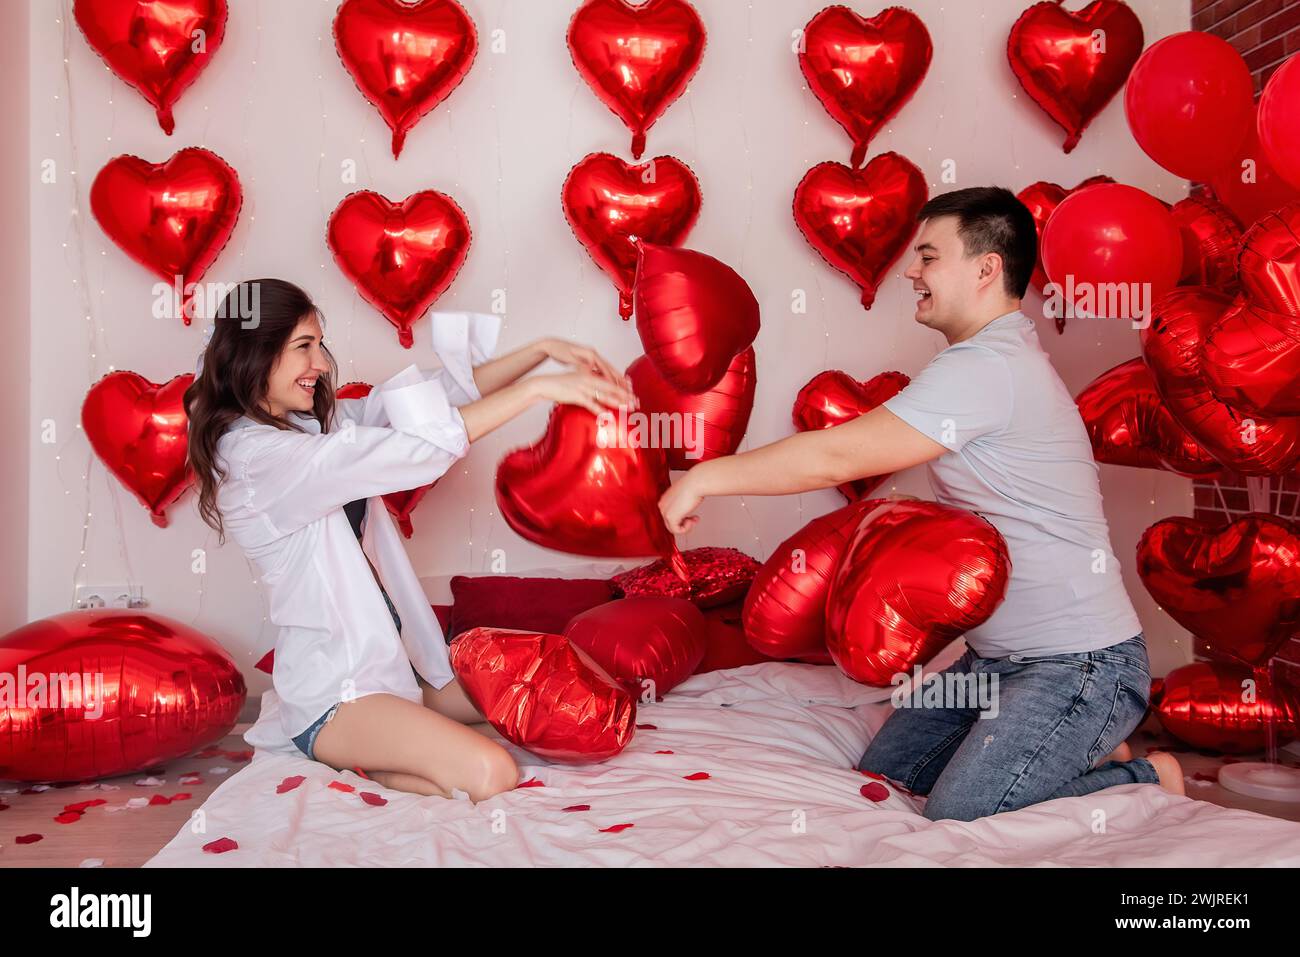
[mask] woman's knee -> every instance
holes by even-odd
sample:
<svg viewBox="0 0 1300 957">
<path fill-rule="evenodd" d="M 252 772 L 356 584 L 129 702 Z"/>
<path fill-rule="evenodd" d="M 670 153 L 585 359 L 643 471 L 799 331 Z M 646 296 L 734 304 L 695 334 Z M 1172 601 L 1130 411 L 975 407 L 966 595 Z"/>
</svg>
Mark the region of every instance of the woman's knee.
<svg viewBox="0 0 1300 957">
<path fill-rule="evenodd" d="M 482 738 L 482 745 L 478 747 L 471 763 L 469 778 L 462 787 L 475 802 L 487 799 L 497 794 L 513 789 L 518 782 L 518 769 L 514 760 L 502 746 L 487 738 Z"/>
</svg>

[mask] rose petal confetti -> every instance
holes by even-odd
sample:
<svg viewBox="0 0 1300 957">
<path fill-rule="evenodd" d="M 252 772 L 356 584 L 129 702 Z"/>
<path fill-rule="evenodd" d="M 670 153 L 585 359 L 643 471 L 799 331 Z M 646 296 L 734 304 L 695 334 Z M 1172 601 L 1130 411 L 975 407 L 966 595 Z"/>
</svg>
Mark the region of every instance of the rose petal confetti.
<svg viewBox="0 0 1300 957">
<path fill-rule="evenodd" d="M 166 783 L 164 779 L 151 776 L 137 780 L 134 782 L 136 786 L 147 787 L 157 787 Z"/>
<path fill-rule="evenodd" d="M 328 788 L 350 793 L 354 793 L 356 789 L 351 785 L 341 781 L 331 781 L 328 786 Z"/>
<path fill-rule="evenodd" d="M 229 772 L 229 768 L 222 766 L 217 766 L 209 769 L 211 774 L 218 775 L 223 775 Z"/>
<path fill-rule="evenodd" d="M 65 812 L 81 812 L 90 807 L 103 805 L 108 802 L 104 799 L 92 799 L 67 805 L 63 808 Z"/>
<path fill-rule="evenodd" d="M 126 807 L 135 808 L 147 806 L 150 802 L 150 799 L 142 797 L 135 797 L 128 800 L 125 805 Z"/>
<path fill-rule="evenodd" d="M 636 724 L 635 727 L 636 730 L 658 730 L 657 726 L 652 724 Z"/>
<path fill-rule="evenodd" d="M 351 770 L 356 774 L 366 780 L 374 781 L 364 770 L 359 767 L 353 767 Z"/>
<path fill-rule="evenodd" d="M 163 805 L 171 804 L 171 799 L 161 794 L 156 794 L 151 796 L 148 803 L 152 806 Z"/>
<path fill-rule="evenodd" d="M 222 853 L 236 849 L 240 846 L 233 840 L 227 837 L 223 837 L 203 845 L 202 850 L 209 853 Z"/>
<path fill-rule="evenodd" d="M 577 804 L 562 808 L 562 811 L 567 812 L 579 812 L 591 810 L 591 805 L 587 804 Z"/>
<path fill-rule="evenodd" d="M 91 868 L 102 867 L 104 863 L 103 859 L 93 858 L 86 858 L 79 865 L 80 868 Z"/>
<path fill-rule="evenodd" d="M 675 752 L 671 750 L 666 749 L 664 750 L 658 750 L 653 753 L 657 754 L 674 754 Z"/>
<path fill-rule="evenodd" d="M 693 781 L 701 781 L 710 779 L 710 774 L 706 772 L 697 772 L 684 776 L 684 780 Z"/>
<path fill-rule="evenodd" d="M 384 806 L 389 802 L 378 793 L 364 791 L 359 793 L 360 798 L 368 805 L 373 806 Z"/>
<path fill-rule="evenodd" d="M 198 785 L 203 783 L 202 777 L 195 775 L 193 776 L 183 776 L 178 781 L 179 784 L 188 786 L 191 785 Z"/>
<path fill-rule="evenodd" d="M 861 787 L 860 792 L 863 797 L 875 802 L 879 802 L 887 800 L 889 796 L 889 791 L 884 785 L 877 782 L 871 782 Z"/>
<path fill-rule="evenodd" d="M 531 778 L 521 783 L 516 786 L 516 789 L 538 787 L 543 787 L 546 785 L 539 779 L 535 778 Z"/>
<path fill-rule="evenodd" d="M 635 825 L 631 823 L 624 823 L 610 826 L 610 827 L 599 829 L 601 833 L 618 833 L 622 831 L 633 827 Z"/>
<path fill-rule="evenodd" d="M 34 843 L 43 839 L 43 835 L 38 833 L 32 833 L 15 837 L 14 842 L 17 844 L 29 844 Z"/>
<path fill-rule="evenodd" d="M 294 775 L 284 778 L 276 788 L 276 794 L 282 794 L 295 789 L 301 785 L 305 780 L 305 776 L 301 775 Z"/>
<path fill-rule="evenodd" d="M 80 820 L 82 816 L 81 812 L 65 812 L 53 817 L 55 821 L 62 824 L 67 824 L 76 822 Z"/>
<path fill-rule="evenodd" d="M 172 795 L 170 800 L 174 802 L 179 801 L 188 800 L 193 796 L 188 792 L 179 792 Z"/>
</svg>

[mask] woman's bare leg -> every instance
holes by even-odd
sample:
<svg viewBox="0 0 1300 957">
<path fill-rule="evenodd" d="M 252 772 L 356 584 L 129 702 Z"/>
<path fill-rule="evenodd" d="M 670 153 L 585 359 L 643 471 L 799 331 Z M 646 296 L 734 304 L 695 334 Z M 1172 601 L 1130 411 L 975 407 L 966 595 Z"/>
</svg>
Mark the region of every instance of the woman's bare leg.
<svg viewBox="0 0 1300 957">
<path fill-rule="evenodd" d="M 316 759 L 337 769 L 361 767 L 381 784 L 416 793 L 449 796 L 454 788 L 465 792 L 476 802 L 513 788 L 518 782 L 518 771 L 513 759 L 501 745 L 452 718 L 398 696 L 380 693 L 343 703 L 319 733 L 315 743 Z"/>
</svg>

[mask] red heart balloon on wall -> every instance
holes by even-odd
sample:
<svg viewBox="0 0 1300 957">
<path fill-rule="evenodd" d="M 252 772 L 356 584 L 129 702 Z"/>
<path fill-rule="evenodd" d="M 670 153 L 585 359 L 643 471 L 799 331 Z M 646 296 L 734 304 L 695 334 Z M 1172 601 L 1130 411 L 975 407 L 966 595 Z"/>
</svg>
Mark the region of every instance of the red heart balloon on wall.
<svg viewBox="0 0 1300 957">
<path fill-rule="evenodd" d="M 1207 286 L 1234 295 L 1239 287 L 1237 276 L 1237 258 L 1240 251 L 1243 230 L 1233 215 L 1221 203 L 1206 197 L 1189 196 L 1171 206 L 1171 215 L 1179 229 L 1183 242 L 1183 266 L 1179 281 L 1181 285 Z"/>
<path fill-rule="evenodd" d="M 1144 39 L 1140 20 L 1126 4 L 1117 0 L 1094 0 L 1076 13 L 1064 9 L 1057 1 L 1034 3 L 1024 11 L 1013 26 L 1008 38 L 1007 53 L 1012 69 L 1027 94 L 1068 134 L 1062 149 L 1069 154 L 1077 144 L 1085 128 L 1122 87 L 1143 50 Z"/>
<path fill-rule="evenodd" d="M 1094 456 L 1097 462 L 1135 467 L 1167 470 L 1189 477 L 1210 478 L 1222 475 L 1222 467 L 1176 420 L 1158 394 L 1152 374 L 1140 356 L 1120 364 L 1101 374 L 1075 398 L 1091 442 Z"/>
<path fill-rule="evenodd" d="M 599 605 L 574 617 L 565 628 L 564 635 L 573 644 L 585 652 L 631 695 L 639 697 L 648 694 L 650 699 L 661 698 L 692 674 L 704 656 L 708 638 L 708 620 L 694 604 L 684 599 L 658 596 L 626 597 Z"/>
<path fill-rule="evenodd" d="M 647 416 L 668 415 L 675 418 L 665 420 L 678 430 L 680 439 L 665 449 L 670 470 L 687 470 L 702 461 L 733 454 L 739 447 L 748 425 L 756 389 L 755 353 L 752 345 L 736 356 L 721 380 L 710 389 L 697 393 L 680 392 L 664 379 L 647 356 L 638 357 L 625 371 L 641 404 L 639 410 Z"/>
<path fill-rule="evenodd" d="M 818 373 L 797 393 L 792 412 L 794 426 L 799 431 L 816 431 L 848 422 L 873 409 L 899 392 L 910 383 L 910 378 L 901 372 L 883 372 L 864 382 L 860 382 L 843 372 L 835 370 Z M 865 498 L 888 478 L 887 474 L 856 479 L 838 487 L 849 501 Z"/>
<path fill-rule="evenodd" d="M 1029 210 L 1033 217 L 1040 242 L 1044 226 L 1056 208 L 1068 195 L 1093 185 L 1116 182 L 1112 177 L 1099 175 L 1085 179 L 1072 189 L 1068 190 L 1055 183 L 1044 181 L 1035 182 L 1018 193 L 1017 197 Z M 1042 294 L 1049 280 L 1043 267 L 1040 252 L 1031 277 L 1031 284 Z M 1063 332 L 1067 318 L 1061 314 L 1055 318 L 1058 334 Z"/>
<path fill-rule="evenodd" d="M 759 331 L 760 313 L 757 299 L 742 277 L 721 261 L 695 251 L 643 243 L 639 244 L 638 270 L 634 286 L 634 304 L 637 328 L 645 353 L 662 377 L 678 391 L 697 393 L 715 388 L 727 373 L 736 356 L 751 345 Z"/>
<path fill-rule="evenodd" d="M 1266 726 L 1271 722 L 1278 745 L 1283 745 L 1300 735 L 1300 702 L 1290 687 L 1275 682 L 1269 693 L 1259 688 L 1253 696 L 1245 695 L 1246 683 L 1257 679 L 1249 670 L 1223 662 L 1193 662 L 1173 670 L 1166 675 L 1157 701 L 1152 701 L 1161 726 L 1173 736 L 1193 747 L 1233 754 L 1247 754 L 1264 750 L 1267 740 Z"/>
<path fill-rule="evenodd" d="M 545 434 L 535 445 L 509 452 L 499 464 L 496 475 L 496 499 L 504 520 L 522 537 L 544 547 L 575 554 L 608 557 L 661 556 L 673 561 L 684 581 L 686 577 L 677 548 L 659 512 L 658 501 L 669 485 L 669 472 L 662 448 L 641 444 L 614 410 L 599 417 L 579 405 L 557 405 L 552 411 Z"/>
<path fill-rule="evenodd" d="M 873 18 L 863 18 L 847 7 L 836 5 L 823 9 L 810 20 L 804 30 L 798 58 L 805 80 L 830 115 L 848 132 L 854 143 L 850 164 L 854 169 L 861 165 L 870 142 L 882 125 L 898 112 L 911 97 L 927 72 L 932 58 L 932 41 L 922 21 L 911 10 L 891 6 Z"/>
<path fill-rule="evenodd" d="M 118 77 L 138 90 L 155 109 L 160 128 L 170 136 L 174 131 L 173 105 L 207 65 L 223 42 L 228 14 L 226 0 L 168 0 L 164 3 L 114 0 L 75 0 L 73 15 L 86 40 Z"/>
<path fill-rule="evenodd" d="M 593 659 L 562 635 L 484 627 L 475 627 L 457 637 L 450 646 L 450 660 L 460 684 L 474 705 L 504 738 L 534 754 L 555 762 L 583 763 L 603 760 L 618 754 L 631 740 L 635 732 L 636 699 L 614 681 Z"/>
<path fill-rule="evenodd" d="M 429 189 L 412 194 L 399 205 L 376 193 L 363 189 L 344 198 L 332 213 L 327 226 L 327 242 L 341 271 L 352 281 L 364 299 L 380 311 L 397 329 L 402 347 L 413 347 L 412 326 L 451 284 L 466 259 L 471 241 L 471 229 L 463 211 L 449 196 Z"/>
<path fill-rule="evenodd" d="M 872 158 L 862 170 L 853 170 L 838 163 L 821 163 L 809 170 L 796 188 L 793 206 L 794 220 L 807 240 L 830 265 L 846 274 L 862 288 L 861 304 L 870 309 L 880 282 L 906 248 L 917 228 L 917 215 L 929 196 L 924 176 L 916 166 L 896 152 L 887 152 Z"/>
<path fill-rule="evenodd" d="M 432 483 L 410 490 L 388 493 L 382 496 L 385 505 L 389 513 L 398 524 L 404 537 L 410 539 L 413 534 L 411 514 L 420 503 L 427 492 L 437 484 L 438 479 Z M 362 398 L 370 394 L 373 388 L 369 383 L 359 382 L 352 382 L 339 387 L 336 394 L 339 399 Z"/>
<path fill-rule="evenodd" d="M 81 416 L 82 427 L 94 451 L 109 470 L 150 512 L 154 523 L 160 527 L 167 527 L 166 509 L 181 496 L 193 478 L 186 465 L 188 441 L 188 422 L 183 403 L 184 393 L 194 379 L 194 374 L 183 374 L 162 385 L 156 384 L 133 372 L 116 371 L 106 375 L 90 388 L 82 405 Z"/>
<path fill-rule="evenodd" d="M 1158 392 L 1174 416 L 1208 453 L 1228 468 L 1243 475 L 1271 475 L 1289 471 L 1300 463 L 1300 417 L 1270 417 L 1253 415 L 1221 401 L 1212 390 L 1208 379 L 1205 340 L 1208 332 L 1233 302 L 1227 296 L 1202 287 L 1180 287 L 1155 301 L 1152 322 L 1141 331 L 1143 357 L 1154 378 Z"/>
<path fill-rule="evenodd" d="M 1011 566 L 1006 544 L 993 525 L 971 512 L 931 502 L 893 500 L 863 515 L 832 579 L 826 606 L 826 642 L 832 658 L 846 675 L 864 684 L 890 686 L 893 677 L 929 660 L 955 638 L 987 621 L 1004 597 Z"/>
<path fill-rule="evenodd" d="M 825 624 L 826 604 L 832 579 L 847 546 L 863 516 L 884 503 L 883 499 L 864 499 L 813 520 L 776 547 L 757 573 L 745 599 L 743 611 L 745 640 L 757 651 L 774 659 L 827 655 Z"/>
<path fill-rule="evenodd" d="M 1152 597 L 1179 623 L 1218 651 L 1250 666 L 1266 663 L 1292 636 L 1300 633 L 1300 528 L 1290 521 L 1267 514 L 1252 513 L 1225 525 L 1184 517 L 1167 518 L 1147 528 L 1137 547 L 1137 570 Z"/>
<path fill-rule="evenodd" d="M 569 50 L 576 69 L 598 98 L 632 131 L 632 156 L 638 160 L 644 152 L 646 132 L 681 94 L 699 66 L 706 43 L 705 28 L 696 10 L 684 0 L 651 0 L 635 5 L 622 0 L 586 0 L 572 16 L 567 36 Z"/>
<path fill-rule="evenodd" d="M 467 74 L 474 61 L 478 45 L 474 22 L 456 0 L 419 0 L 413 4 L 401 0 L 344 0 L 337 12 L 333 27 L 336 51 L 363 96 L 376 107 L 392 131 L 392 151 L 395 159 L 400 155 L 407 133 L 418 121 L 449 96 Z"/>
<path fill-rule="evenodd" d="M 236 172 L 217 155 L 203 148 L 184 148 L 162 164 L 153 164 L 133 155 L 121 155 L 109 161 L 96 176 L 89 193 L 92 214 L 110 239 L 134 260 L 171 285 L 179 281 L 183 290 L 190 283 L 198 283 L 231 237 L 242 203 L 242 189 Z M 190 325 L 192 292 L 187 289 L 182 304 L 184 323 Z"/>
<path fill-rule="evenodd" d="M 683 242 L 698 218 L 701 202 L 699 183 L 690 168 L 672 156 L 661 156 L 634 167 L 607 153 L 592 153 L 573 167 L 562 189 L 562 204 L 570 227 L 596 263 L 613 280 L 619 293 L 619 314 L 626 320 L 633 314 L 632 291 L 637 265 L 637 243 L 643 241 L 672 247 Z"/>
<path fill-rule="evenodd" d="M 100 609 L 68 612 L 31 622 L 0 638 L 0 674 L 14 678 L 13 692 L 0 699 L 0 779 L 30 781 L 76 781 L 133 773 L 189 754 L 221 739 L 233 729 L 246 699 L 246 686 L 238 666 L 217 642 L 180 622 L 159 615 L 126 609 Z"/>
</svg>

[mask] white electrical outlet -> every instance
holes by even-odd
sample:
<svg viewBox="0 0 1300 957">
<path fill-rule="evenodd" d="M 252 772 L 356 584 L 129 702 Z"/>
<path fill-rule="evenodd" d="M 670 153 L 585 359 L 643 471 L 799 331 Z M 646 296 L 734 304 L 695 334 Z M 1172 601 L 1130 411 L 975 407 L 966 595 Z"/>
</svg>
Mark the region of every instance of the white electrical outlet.
<svg viewBox="0 0 1300 957">
<path fill-rule="evenodd" d="M 105 608 L 136 608 L 143 607 L 147 604 L 143 596 L 143 585 L 81 585 L 76 588 L 74 607 L 78 609 Z"/>
</svg>

